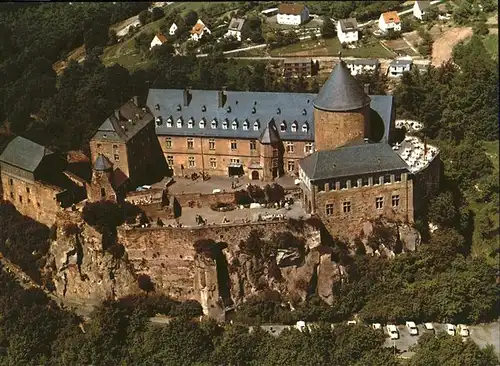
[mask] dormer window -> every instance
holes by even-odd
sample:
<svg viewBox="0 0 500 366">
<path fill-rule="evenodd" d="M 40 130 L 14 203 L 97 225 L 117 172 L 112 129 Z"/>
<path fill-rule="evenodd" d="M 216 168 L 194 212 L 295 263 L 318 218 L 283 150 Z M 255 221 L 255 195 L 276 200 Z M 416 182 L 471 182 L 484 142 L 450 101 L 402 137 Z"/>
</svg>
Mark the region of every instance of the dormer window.
<svg viewBox="0 0 500 366">
<path fill-rule="evenodd" d="M 188 121 L 188 128 L 193 128 L 194 124 L 194 119 L 191 117 Z"/>
<path fill-rule="evenodd" d="M 278 115 L 281 114 L 281 109 L 279 108 L 277 108 L 276 112 Z"/>
<path fill-rule="evenodd" d="M 308 132 L 309 128 L 309 126 L 307 122 L 305 122 L 302 126 L 302 132 Z"/>
<path fill-rule="evenodd" d="M 256 113 L 256 109 L 254 106 L 252 109 L 252 114 L 255 114 Z"/>
<path fill-rule="evenodd" d="M 159 111 L 160 109 L 160 105 L 158 104 L 155 105 L 155 110 Z"/>
<path fill-rule="evenodd" d="M 307 113 L 306 109 L 303 109 L 302 114 L 302 115 L 306 116 L 304 115 L 307 115 Z"/>
<path fill-rule="evenodd" d="M 216 129 L 217 127 L 217 120 L 214 118 L 211 123 L 211 127 L 212 129 Z"/>
<path fill-rule="evenodd" d="M 180 118 L 178 119 L 176 125 L 177 123 L 177 128 L 182 128 L 183 124 L 183 120 L 182 117 L 178 117 Z"/>
<path fill-rule="evenodd" d="M 238 128 L 238 124 L 237 120 L 234 120 L 232 123 L 232 129 L 235 130 Z"/>
<path fill-rule="evenodd" d="M 253 127 L 254 131 L 258 131 L 260 127 L 260 123 L 257 121 L 255 121 L 253 125 Z"/>
<path fill-rule="evenodd" d="M 224 120 L 222 123 L 222 129 L 228 129 L 228 121 L 229 120 L 225 119 Z"/>
<path fill-rule="evenodd" d="M 202 118 L 199 123 L 199 128 L 204 129 L 206 126 L 206 122 L 204 118 Z"/>
<path fill-rule="evenodd" d="M 167 126 L 168 127 L 172 127 L 173 125 L 173 121 L 171 117 L 169 117 L 166 122 Z"/>
<path fill-rule="evenodd" d="M 178 104 L 176 109 L 177 111 L 181 111 L 182 108 L 180 104 Z"/>
<path fill-rule="evenodd" d="M 229 105 L 227 108 L 227 113 L 231 113 L 231 108 Z"/>
<path fill-rule="evenodd" d="M 248 120 L 245 120 L 243 123 L 243 130 L 248 130 L 249 128 L 249 124 Z"/>
<path fill-rule="evenodd" d="M 297 122 L 293 122 L 291 126 L 291 130 L 292 132 L 296 132 L 297 130 Z"/>
<path fill-rule="evenodd" d="M 281 132 L 285 132 L 287 128 L 286 122 L 284 120 L 280 125 L 280 130 Z"/>
<path fill-rule="evenodd" d="M 155 121 L 157 126 L 161 126 L 162 124 L 162 118 L 163 117 L 159 116 L 155 118 Z"/>
<path fill-rule="evenodd" d="M 207 109 L 205 105 L 203 105 L 201 109 L 202 112 L 206 112 Z"/>
</svg>

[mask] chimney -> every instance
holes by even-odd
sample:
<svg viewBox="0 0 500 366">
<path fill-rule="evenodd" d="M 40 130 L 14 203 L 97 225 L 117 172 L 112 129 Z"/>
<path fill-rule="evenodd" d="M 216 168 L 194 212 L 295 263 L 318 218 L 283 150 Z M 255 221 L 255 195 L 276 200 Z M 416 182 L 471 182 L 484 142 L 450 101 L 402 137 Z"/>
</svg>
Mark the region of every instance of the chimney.
<svg viewBox="0 0 500 366">
<path fill-rule="evenodd" d="M 191 88 L 189 87 L 190 88 L 185 88 L 184 91 L 183 95 L 184 105 L 185 107 L 189 106 L 189 104 L 192 98 L 191 91 L 190 93 Z"/>
<path fill-rule="evenodd" d="M 222 90 L 219 90 L 218 93 L 218 107 L 220 108 L 224 107 L 225 104 L 227 99 L 226 92 L 226 87 L 222 87 Z"/>
<path fill-rule="evenodd" d="M 370 85 L 369 83 L 365 83 L 364 86 L 364 90 L 365 94 L 368 94 L 366 95 L 370 94 Z"/>
<path fill-rule="evenodd" d="M 367 144 L 369 143 L 369 138 L 365 137 L 364 139 L 364 143 Z"/>
</svg>

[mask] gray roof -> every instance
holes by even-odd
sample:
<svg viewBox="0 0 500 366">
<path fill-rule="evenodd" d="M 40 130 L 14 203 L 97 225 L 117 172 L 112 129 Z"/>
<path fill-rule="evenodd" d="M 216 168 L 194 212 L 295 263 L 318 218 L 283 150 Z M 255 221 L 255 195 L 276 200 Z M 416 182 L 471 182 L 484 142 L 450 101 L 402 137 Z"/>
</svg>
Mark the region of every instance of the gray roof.
<svg viewBox="0 0 500 366">
<path fill-rule="evenodd" d="M 191 90 L 192 98 L 188 107 L 183 107 L 183 90 L 177 89 L 150 89 L 147 101 L 147 105 L 155 117 L 161 117 L 161 124 L 156 124 L 156 135 L 181 136 L 198 136 L 220 138 L 259 139 L 269 121 L 273 120 L 279 129 L 279 135 L 282 140 L 299 141 L 314 141 L 313 101 L 317 95 L 310 93 L 279 93 L 257 92 L 240 92 L 230 91 L 226 92 L 227 99 L 223 108 L 218 108 L 218 90 Z M 371 95 L 370 108 L 379 114 L 384 123 L 386 131 L 384 136 L 388 138 L 390 124 L 393 105 L 393 96 Z M 205 117 L 206 124 L 205 128 L 200 128 L 199 121 Z M 248 130 L 243 130 L 243 122 L 248 118 L 249 125 Z M 238 125 L 236 130 L 232 130 L 232 123 L 236 118 Z M 292 133 L 292 123 L 297 120 L 297 130 Z M 227 129 L 222 129 L 222 121 L 227 118 Z M 214 117 L 217 121 L 216 128 L 211 128 L 211 124 Z M 188 128 L 188 122 L 191 117 L 194 121 L 192 128 Z M 177 120 L 182 117 L 182 128 L 177 127 Z M 302 127 L 306 122 L 308 127 L 307 133 L 302 131 Z M 167 120 L 172 117 L 172 127 L 167 127 Z M 254 123 L 258 120 L 259 129 L 254 130 Z M 255 115 L 251 112 L 255 106 Z M 156 110 L 156 103 L 161 109 Z M 231 112 L 226 111 L 230 105 Z M 176 110 L 180 104 L 181 110 Z M 203 112 L 202 106 L 207 109 Z M 281 114 L 277 114 L 279 108 Z"/>
<path fill-rule="evenodd" d="M 410 65 L 412 64 L 412 60 L 402 59 L 396 59 L 392 61 L 391 60 L 390 66 L 397 66 Z"/>
<path fill-rule="evenodd" d="M 357 22 L 355 18 L 350 18 L 346 19 L 343 19 L 339 20 L 340 25 L 342 32 L 355 31 L 358 29 L 358 26 Z"/>
<path fill-rule="evenodd" d="M 18 136 L 9 143 L 0 156 L 0 161 L 16 167 L 20 168 L 29 172 L 34 172 L 46 155 L 53 154 L 53 152 L 45 147 L 39 144 L 20 136 Z"/>
<path fill-rule="evenodd" d="M 245 21 L 245 19 L 237 18 L 232 18 L 229 25 L 228 29 L 230 30 L 237 31 L 241 31 Z"/>
<path fill-rule="evenodd" d="M 280 141 L 280 136 L 274 121 L 270 121 L 267 125 L 259 139 L 262 144 L 270 144 L 275 143 Z"/>
<path fill-rule="evenodd" d="M 418 5 L 420 9 L 420 10 L 424 10 L 428 8 L 430 5 L 430 1 L 417 1 L 415 2 L 419 4 Z"/>
<path fill-rule="evenodd" d="M 349 146 L 333 150 L 325 151 L 317 151 L 298 162 L 311 181 L 334 178 L 402 170 L 408 171 L 408 166 L 404 160 L 386 143 L 368 143 L 354 146 Z"/>
<path fill-rule="evenodd" d="M 134 136 L 144 127 L 153 120 L 152 114 L 147 111 L 144 111 L 136 105 L 130 100 L 122 106 L 110 116 L 105 121 L 99 128 L 93 138 L 95 139 L 111 141 L 126 142 Z"/>
<path fill-rule="evenodd" d="M 316 108 L 329 111 L 347 111 L 361 108 L 369 104 L 370 104 L 370 98 L 365 93 L 363 87 L 351 74 L 344 61 L 340 61 L 335 67 L 329 78 L 322 87 L 313 103 Z"/>
<path fill-rule="evenodd" d="M 280 136 L 282 140 L 301 140 L 314 141 L 313 112 L 313 101 L 317 94 L 309 93 L 285 93 L 263 92 L 225 91 L 226 100 L 223 106 L 218 106 L 218 90 L 191 90 L 191 100 L 188 106 L 184 106 L 183 89 L 150 89 L 147 100 L 147 105 L 155 117 L 161 117 L 161 122 L 156 123 L 156 131 L 157 135 L 182 136 L 195 136 L 225 138 L 259 139 L 269 121 L 274 120 L 276 124 L 280 126 Z M 297 127 L 296 131 L 292 132 L 292 124 L 296 121 Z M 302 127 L 307 122 L 308 130 L 303 132 Z M 281 125 L 284 120 L 286 128 L 283 132 L 281 129 Z M 181 127 L 177 127 L 177 121 L 182 118 Z M 205 121 L 205 128 L 200 127 L 200 121 Z M 173 126 L 169 128 L 167 123 L 170 118 Z M 215 128 L 212 128 L 212 121 L 215 121 Z M 236 120 L 235 129 L 231 128 Z M 193 120 L 190 128 L 189 120 Z M 158 104 L 159 110 L 155 109 Z M 225 123 L 227 128 L 222 127 Z M 248 128 L 244 128 L 245 124 Z"/>
<path fill-rule="evenodd" d="M 346 64 L 349 65 L 349 64 L 356 65 L 379 65 L 379 60 L 377 59 L 352 59 L 350 60 L 345 60 Z"/>
<path fill-rule="evenodd" d="M 113 165 L 105 155 L 99 154 L 93 166 L 94 170 L 99 171 L 104 171 L 112 169 Z"/>
</svg>

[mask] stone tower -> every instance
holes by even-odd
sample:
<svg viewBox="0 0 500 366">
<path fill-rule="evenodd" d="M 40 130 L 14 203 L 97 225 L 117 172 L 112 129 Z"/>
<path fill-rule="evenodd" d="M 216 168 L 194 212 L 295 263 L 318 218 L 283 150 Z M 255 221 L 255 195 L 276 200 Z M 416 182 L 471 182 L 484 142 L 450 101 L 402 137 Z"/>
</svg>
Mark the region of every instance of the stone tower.
<svg viewBox="0 0 500 366">
<path fill-rule="evenodd" d="M 113 181 L 113 165 L 108 158 L 101 154 L 99 154 L 92 168 L 92 177 L 90 185 L 87 188 L 87 192 L 89 200 L 92 201 L 108 200 L 117 201 L 117 195 L 112 183 Z"/>
<path fill-rule="evenodd" d="M 313 102 L 314 110 L 315 136 L 315 148 L 317 151 L 334 149 L 346 144 L 353 140 L 362 139 L 369 136 L 370 98 L 364 91 L 363 87 L 351 74 L 344 61 L 340 60 L 339 64 L 335 67 L 330 76 L 323 86 Z"/>
</svg>

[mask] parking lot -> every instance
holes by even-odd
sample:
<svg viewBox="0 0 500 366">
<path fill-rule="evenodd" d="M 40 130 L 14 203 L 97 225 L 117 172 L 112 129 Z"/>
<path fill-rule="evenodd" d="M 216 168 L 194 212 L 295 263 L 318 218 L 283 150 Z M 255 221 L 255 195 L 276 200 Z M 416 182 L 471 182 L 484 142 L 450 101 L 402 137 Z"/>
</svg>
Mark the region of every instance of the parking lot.
<svg viewBox="0 0 500 366">
<path fill-rule="evenodd" d="M 495 322 L 493 323 L 468 326 L 470 333 L 470 338 L 481 347 L 485 347 L 489 344 L 493 345 L 495 350 L 496 354 L 500 356 L 500 322 Z M 399 352 L 404 352 L 409 351 L 412 346 L 416 345 L 419 338 L 422 334 L 429 331 L 425 330 L 423 324 L 417 324 L 418 331 L 418 335 L 414 336 L 410 335 L 408 330 L 405 325 L 398 325 L 399 339 L 395 340 L 390 339 L 385 325 L 382 326 L 382 330 L 387 338 L 384 347 L 391 347 L 395 346 Z M 261 326 L 264 330 L 277 337 L 284 329 L 288 329 L 294 326 L 271 324 Z M 446 332 L 446 324 L 433 323 L 434 328 L 436 333 L 441 332 Z"/>
</svg>

